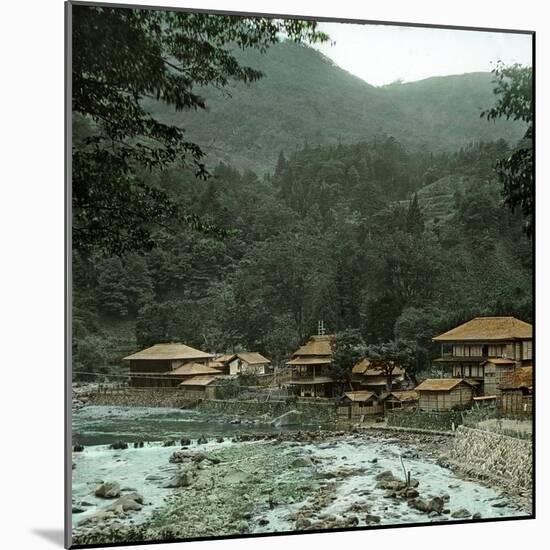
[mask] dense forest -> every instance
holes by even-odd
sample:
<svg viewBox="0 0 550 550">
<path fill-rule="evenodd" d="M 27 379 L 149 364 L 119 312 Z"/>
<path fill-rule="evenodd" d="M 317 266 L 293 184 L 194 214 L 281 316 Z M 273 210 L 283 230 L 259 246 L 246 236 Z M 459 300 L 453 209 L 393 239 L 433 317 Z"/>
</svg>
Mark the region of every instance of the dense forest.
<svg viewBox="0 0 550 550">
<path fill-rule="evenodd" d="M 306 148 L 287 157 L 281 152 L 273 174 L 262 177 L 219 163 L 209 181 L 198 183 L 193 175 L 173 169 L 163 172 L 155 184 L 176 193 L 188 211 L 209 216 L 213 222 L 230 229 L 226 236 L 206 235 L 184 226 L 178 231 L 158 235 L 161 245 L 144 255 L 75 257 L 75 370 L 87 372 L 101 366 L 106 373 L 129 350 L 159 342 L 176 340 L 216 352 L 238 349 L 257 350 L 280 362 L 315 330 L 320 318 L 331 331 L 358 328 L 368 344 L 399 338 L 416 341 L 419 348 L 419 368 L 426 366 L 431 336 L 475 315 L 509 314 L 531 320 L 531 242 L 522 232 L 521 214 L 504 209 L 492 166 L 509 148 L 504 141 L 475 143 L 453 154 L 410 154 L 394 138 L 386 137 L 352 145 Z"/>
<path fill-rule="evenodd" d="M 99 147 L 99 124 L 103 124 L 112 143 L 123 134 L 111 124 L 109 111 L 95 113 L 85 93 L 73 118 L 76 203 L 76 222 L 89 232 L 78 236 L 73 253 L 73 371 L 77 379 L 120 372 L 121 358 L 135 349 L 161 342 L 180 341 L 215 353 L 243 349 L 261 352 L 279 364 L 323 322 L 330 332 L 354 331 L 370 346 L 394 340 L 414 343 L 413 374 L 430 366 L 432 336 L 476 315 L 512 315 L 532 321 L 532 241 L 524 232 L 523 212 L 506 208 L 495 167 L 502 158 L 513 158 L 516 144 L 525 131 L 524 120 L 484 120 L 479 113 L 495 104 L 490 74 L 473 74 L 374 88 L 333 65 L 313 48 L 287 42 L 262 53 L 247 48 L 239 53 L 240 59 L 260 70 L 264 76 L 236 68 L 231 60 L 222 60 L 243 81 L 224 88 L 204 86 L 201 91 L 210 110 L 191 112 L 184 102 L 204 104 L 202 97 L 186 95 L 177 111 L 149 96 L 140 101 L 152 118 L 139 127 L 122 117 L 129 140 L 109 157 L 109 148 Z M 136 152 L 136 137 L 140 132 L 156 139 L 161 135 L 170 144 L 160 159 L 143 146 Z M 194 166 L 179 161 L 174 151 L 185 127 L 185 135 L 200 144 L 201 151 L 188 141 L 183 144 L 196 161 Z M 132 217 L 124 212 L 135 207 L 150 222 L 130 232 Z M 91 28 L 84 18 L 75 33 L 85 45 Z M 187 25 L 211 25 L 196 16 L 183 16 Z M 81 65 L 100 66 L 103 60 L 82 58 Z M 306 27 L 290 28 L 300 38 L 311 31 Z M 181 125 L 180 134 L 156 123 Z M 116 248 L 123 238 L 133 245 L 127 250 Z M 117 107 L 125 114 L 126 98 Z M 140 238 L 152 246 L 139 247 Z M 185 211 L 185 220 L 174 214 Z"/>
</svg>

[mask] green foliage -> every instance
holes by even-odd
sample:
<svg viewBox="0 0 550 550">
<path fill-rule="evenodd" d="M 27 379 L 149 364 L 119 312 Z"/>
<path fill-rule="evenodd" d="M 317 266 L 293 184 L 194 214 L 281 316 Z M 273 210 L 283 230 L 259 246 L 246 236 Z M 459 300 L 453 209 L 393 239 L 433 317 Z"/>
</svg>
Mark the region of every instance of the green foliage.
<svg viewBox="0 0 550 550">
<path fill-rule="evenodd" d="M 84 128 L 84 132 L 73 134 L 73 247 L 84 252 L 99 250 L 112 254 L 121 254 L 130 250 L 149 250 L 155 243 L 151 226 L 169 227 L 186 222 L 198 229 L 209 230 L 199 218 L 182 212 L 175 199 L 138 176 L 139 169 L 158 170 L 176 163 L 189 168 L 200 178 L 207 176 L 201 147 L 188 139 L 183 128 L 161 122 L 144 107 L 143 99 L 149 98 L 180 111 L 206 108 L 206 104 L 198 88 L 204 85 L 223 90 L 230 82 L 250 83 L 259 79 L 263 72 L 239 63 L 231 48 L 254 48 L 262 53 L 284 33 L 291 41 L 322 41 L 328 37 L 316 30 L 316 23 L 308 21 L 233 17 L 147 9 L 116 8 L 74 5 L 73 10 L 72 106 L 73 114 Z"/>
<path fill-rule="evenodd" d="M 398 366 L 409 372 L 413 369 L 415 365 L 416 347 L 413 341 L 397 339 L 377 344 L 372 344 L 366 347 L 366 355 L 373 366 L 378 367 L 386 377 L 386 389 L 391 392 L 392 384 L 392 376 L 394 371 Z"/>
<path fill-rule="evenodd" d="M 525 232 L 531 236 L 533 232 L 534 199 L 533 168 L 533 81 L 531 68 L 515 64 L 509 66 L 499 63 L 493 72 L 495 77 L 495 84 L 494 92 L 498 98 L 494 107 L 482 113 L 489 120 L 495 120 L 503 118 L 521 121 L 527 124 L 527 129 L 523 138 L 517 145 L 511 154 L 499 160 L 496 164 L 496 170 L 499 178 L 503 185 L 503 193 L 506 203 L 513 211 L 519 207 L 525 216 Z"/>
<path fill-rule="evenodd" d="M 359 330 L 355 329 L 348 329 L 336 334 L 332 347 L 332 361 L 330 369 L 331 375 L 336 382 L 344 389 L 349 384 L 351 379 L 353 366 L 365 356 L 365 344 Z"/>
</svg>

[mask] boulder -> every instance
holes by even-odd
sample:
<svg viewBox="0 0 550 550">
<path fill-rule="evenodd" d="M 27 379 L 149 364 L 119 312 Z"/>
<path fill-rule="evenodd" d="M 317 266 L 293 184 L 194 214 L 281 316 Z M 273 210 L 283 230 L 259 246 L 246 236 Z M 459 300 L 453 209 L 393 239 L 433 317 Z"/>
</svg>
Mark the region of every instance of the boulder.
<svg viewBox="0 0 550 550">
<path fill-rule="evenodd" d="M 376 481 L 392 481 L 396 480 L 396 478 L 392 472 L 388 470 L 387 470 L 377 474 L 375 478 Z"/>
<path fill-rule="evenodd" d="M 377 515 L 369 514 L 367 514 L 365 518 L 365 520 L 367 524 L 380 523 L 381 519 L 381 517 Z"/>
<path fill-rule="evenodd" d="M 224 442 L 224 438 L 222 436 L 218 436 L 216 439 L 217 444 L 218 443 L 222 443 Z"/>
<path fill-rule="evenodd" d="M 450 517 L 457 519 L 463 519 L 470 518 L 472 514 L 465 508 L 460 508 L 452 513 Z"/>
<path fill-rule="evenodd" d="M 269 519 L 263 517 L 258 520 L 258 524 L 261 526 L 265 526 L 265 525 L 269 524 Z"/>
<path fill-rule="evenodd" d="M 443 510 L 444 506 L 444 500 L 440 497 L 436 496 L 431 499 L 428 503 L 430 512 L 435 512 L 440 515 Z"/>
<path fill-rule="evenodd" d="M 110 445 L 109 448 L 115 450 L 121 450 L 128 449 L 128 444 L 124 442 L 120 441 L 116 442 L 115 442 Z"/>
<path fill-rule="evenodd" d="M 116 511 L 120 512 L 137 511 L 141 510 L 143 502 L 143 497 L 139 493 L 135 492 L 123 496 L 118 499 L 105 509 L 108 511 Z"/>
<path fill-rule="evenodd" d="M 182 438 L 180 441 L 180 445 L 183 446 L 190 446 L 191 444 L 191 439 L 187 438 Z"/>
<path fill-rule="evenodd" d="M 73 447 L 73 452 L 82 452 L 84 450 L 84 446 L 83 445 L 75 444 Z"/>
<path fill-rule="evenodd" d="M 477 519 L 481 519 L 482 517 L 481 513 L 479 512 L 477 512 L 473 514 L 472 519 L 477 520 Z"/>
<path fill-rule="evenodd" d="M 404 494 L 405 498 L 409 499 L 413 498 L 417 498 L 419 495 L 419 493 L 415 488 L 409 487 L 405 492 Z"/>
<path fill-rule="evenodd" d="M 506 507 L 507 505 L 508 504 L 504 501 L 500 501 L 492 504 L 492 507 L 499 508 Z"/>
<path fill-rule="evenodd" d="M 165 482 L 160 486 L 163 488 L 171 488 L 188 487 L 193 483 L 194 479 L 194 475 L 192 471 L 185 471 L 177 474 Z"/>
<path fill-rule="evenodd" d="M 303 457 L 301 456 L 296 458 L 291 462 L 291 466 L 295 468 L 313 467 L 314 465 L 312 460 L 308 457 Z"/>
<path fill-rule="evenodd" d="M 301 515 L 296 519 L 295 526 L 297 530 L 301 530 L 306 529 L 311 526 L 311 521 L 307 518 Z"/>
<path fill-rule="evenodd" d="M 165 479 L 165 476 L 163 476 L 155 474 L 150 474 L 145 477 L 145 480 L 150 481 L 156 481 Z"/>
<path fill-rule="evenodd" d="M 120 496 L 120 485 L 116 482 L 106 482 L 101 484 L 95 489 L 94 493 L 96 497 L 108 499 L 116 498 Z"/>
<path fill-rule="evenodd" d="M 197 444 L 200 445 L 208 443 L 208 439 L 203 435 L 201 435 L 197 441 Z"/>
</svg>

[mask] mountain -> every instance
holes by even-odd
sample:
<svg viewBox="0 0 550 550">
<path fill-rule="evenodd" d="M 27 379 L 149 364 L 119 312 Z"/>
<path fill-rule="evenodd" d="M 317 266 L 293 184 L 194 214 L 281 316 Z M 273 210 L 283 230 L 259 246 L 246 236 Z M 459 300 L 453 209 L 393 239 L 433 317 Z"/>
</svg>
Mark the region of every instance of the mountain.
<svg viewBox="0 0 550 550">
<path fill-rule="evenodd" d="M 207 101 L 208 111 L 176 113 L 166 106 L 148 101 L 147 106 L 160 120 L 185 127 L 189 137 L 208 152 L 210 161 L 225 161 L 241 169 L 251 169 L 260 172 L 272 171 L 280 150 L 288 154 L 306 145 L 327 145 L 363 141 L 382 134 L 393 136 L 411 150 L 426 149 L 434 152 L 453 151 L 473 141 L 504 139 L 513 144 L 522 136 L 522 124 L 508 121 L 489 122 L 480 118 L 480 112 L 493 105 L 495 100 L 491 73 L 472 73 L 463 75 L 431 78 L 411 83 L 397 83 L 382 87 L 374 87 L 337 66 L 327 57 L 311 47 L 287 42 L 272 46 L 265 54 L 249 50 L 238 52 L 239 62 L 263 71 L 265 77 L 249 85 L 239 84 L 228 87 L 224 92 L 210 89 L 199 90 Z"/>
</svg>

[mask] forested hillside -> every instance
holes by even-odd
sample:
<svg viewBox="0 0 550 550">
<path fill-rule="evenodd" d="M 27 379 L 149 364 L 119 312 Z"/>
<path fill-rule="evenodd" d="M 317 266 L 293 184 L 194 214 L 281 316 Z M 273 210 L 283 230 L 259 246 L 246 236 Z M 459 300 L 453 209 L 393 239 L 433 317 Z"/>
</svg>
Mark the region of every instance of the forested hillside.
<svg viewBox="0 0 550 550">
<path fill-rule="evenodd" d="M 251 169 L 260 174 L 272 171 L 280 150 L 289 155 L 306 146 L 348 144 L 371 139 L 381 135 L 392 136 L 410 151 L 452 152 L 473 141 L 503 139 L 514 144 L 526 129 L 520 122 L 502 120 L 490 123 L 480 118 L 480 112 L 495 103 L 491 73 L 474 73 L 456 76 L 431 78 L 418 82 L 375 87 L 343 70 L 312 47 L 286 42 L 273 46 L 264 54 L 254 50 L 237 51 L 236 55 L 242 63 L 262 71 L 263 78 L 250 84 L 235 84 L 220 91 L 205 87 L 199 91 L 206 99 L 209 111 L 177 113 L 166 105 L 147 100 L 146 105 L 159 119 L 167 123 L 184 126 L 192 137 L 208 151 L 210 162 L 223 161 L 241 170 Z"/>
<path fill-rule="evenodd" d="M 411 152 L 396 139 L 382 137 L 350 145 L 306 147 L 288 156 L 279 152 L 274 172 L 261 178 L 251 171 L 242 172 L 226 164 L 217 165 L 210 180 L 202 182 L 176 168 L 164 172 L 155 184 L 176 194 L 188 212 L 205 215 L 230 231 L 226 237 L 209 236 L 182 225 L 175 233 L 159 230 L 160 245 L 145 255 L 75 257 L 74 268 L 74 366 L 76 373 L 116 368 L 122 355 L 138 347 L 176 339 L 217 353 L 240 348 L 259 351 L 279 362 L 315 330 L 320 318 L 331 332 L 356 327 L 369 344 L 399 338 L 417 342 L 417 369 L 427 365 L 431 336 L 475 315 L 511 314 L 530 321 L 531 309 L 530 241 L 521 230 L 521 215 L 504 208 L 492 170 L 493 162 L 508 150 L 506 142 L 475 143 L 454 153 Z"/>
</svg>

